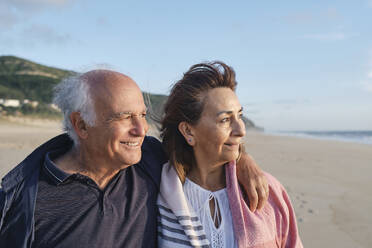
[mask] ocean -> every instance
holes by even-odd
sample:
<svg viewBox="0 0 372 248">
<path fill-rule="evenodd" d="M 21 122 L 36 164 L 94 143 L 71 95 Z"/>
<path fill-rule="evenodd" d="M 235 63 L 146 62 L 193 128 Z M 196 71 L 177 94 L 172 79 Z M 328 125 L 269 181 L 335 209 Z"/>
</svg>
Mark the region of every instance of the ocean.
<svg viewBox="0 0 372 248">
<path fill-rule="evenodd" d="M 364 144 L 368 144 L 372 145 L 372 131 L 368 131 L 364 130 L 365 131 L 271 131 L 265 132 L 265 133 L 277 135 L 292 136 L 302 137 L 307 138 L 312 138 L 330 140 L 334 140 L 346 142 L 351 142 Z"/>
</svg>

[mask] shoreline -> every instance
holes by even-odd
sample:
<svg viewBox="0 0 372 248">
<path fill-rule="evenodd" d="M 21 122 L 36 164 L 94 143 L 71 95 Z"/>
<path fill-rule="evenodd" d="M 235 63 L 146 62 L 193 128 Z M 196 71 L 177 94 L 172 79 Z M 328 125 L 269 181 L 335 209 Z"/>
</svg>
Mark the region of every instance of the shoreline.
<svg viewBox="0 0 372 248">
<path fill-rule="evenodd" d="M 369 196 L 372 185 L 370 178 L 372 171 L 372 151 L 370 145 L 335 141 L 312 139 L 304 139 L 297 137 L 265 135 L 254 133 L 247 133 L 246 140 L 246 151 L 252 155 L 261 168 L 276 177 L 286 188 L 296 212 L 300 235 L 305 247 L 368 247 L 372 244 L 371 229 L 372 217 L 368 214 L 372 206 L 372 200 Z"/>
<path fill-rule="evenodd" d="M 372 130 L 359 130 L 357 131 L 292 131 L 294 132 L 288 131 L 264 131 L 263 134 L 266 135 L 290 137 L 292 137 L 304 139 L 313 139 L 318 140 L 335 141 L 349 143 L 355 143 L 359 144 L 372 145 L 372 134 Z M 343 133 L 341 132 L 350 133 L 367 132 L 371 134 L 371 135 L 366 137 L 368 140 L 348 138 L 346 137 L 337 136 L 313 135 L 307 133 L 316 133 L 320 134 L 327 133 L 339 133 L 337 132 Z"/>
<path fill-rule="evenodd" d="M 372 243 L 372 225 L 372 216 L 368 214 L 372 206 L 372 200 L 369 196 L 372 185 L 370 178 L 372 171 L 372 150 L 370 145 L 344 142 L 314 139 L 305 139 L 300 137 L 286 136 L 280 136 L 248 130 L 245 140 L 247 153 L 251 154 L 260 167 L 278 179 L 286 188 L 295 209 L 301 239 L 305 247 L 369 247 Z M 0 177 L 4 176 L 8 171 L 21 161 L 39 145 L 62 132 L 60 123 L 56 121 L 49 123 L 44 122 L 28 123 L 16 123 L 0 120 Z M 158 132 L 152 129 L 148 134 L 156 136 Z"/>
<path fill-rule="evenodd" d="M 263 130 L 263 131 L 253 128 L 247 128 L 247 134 L 260 134 L 266 136 L 274 136 L 295 138 L 302 139 L 332 141 L 346 143 L 350 143 L 367 145 L 372 146 L 372 135 L 370 141 L 366 142 L 360 141 L 337 137 L 321 136 L 310 135 L 306 133 L 317 133 L 340 132 L 365 132 L 372 133 L 372 130 L 346 130 L 334 131 L 330 130 L 318 131 L 273 131 L 269 130 L 267 131 Z M 0 116 L 0 125 L 7 124 L 11 126 L 15 125 L 18 126 L 27 126 L 49 128 L 58 128 L 62 129 L 61 119 L 49 119 L 34 117 L 26 116 Z M 159 131 L 155 129 L 153 124 L 149 124 L 150 128 L 148 134 L 149 135 L 159 138 Z"/>
</svg>

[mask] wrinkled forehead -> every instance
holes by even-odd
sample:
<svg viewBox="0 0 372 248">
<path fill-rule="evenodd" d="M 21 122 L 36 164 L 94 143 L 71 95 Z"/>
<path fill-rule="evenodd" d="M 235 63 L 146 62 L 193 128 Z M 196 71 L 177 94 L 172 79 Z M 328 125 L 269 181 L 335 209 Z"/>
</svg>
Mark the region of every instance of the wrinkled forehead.
<svg viewBox="0 0 372 248">
<path fill-rule="evenodd" d="M 217 112 L 220 111 L 239 111 L 241 108 L 241 106 L 238 98 L 234 91 L 233 91 L 229 88 L 214 88 L 216 89 L 209 90 L 206 95 L 204 99 L 204 110 L 209 111 Z"/>
</svg>

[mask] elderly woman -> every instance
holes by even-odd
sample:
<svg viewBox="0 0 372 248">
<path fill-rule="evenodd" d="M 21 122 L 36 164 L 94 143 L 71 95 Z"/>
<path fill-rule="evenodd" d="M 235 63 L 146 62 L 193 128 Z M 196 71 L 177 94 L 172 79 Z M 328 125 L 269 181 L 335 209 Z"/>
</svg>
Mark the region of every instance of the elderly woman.
<svg viewBox="0 0 372 248">
<path fill-rule="evenodd" d="M 232 68 L 220 62 L 193 65 L 184 75 L 183 78 L 174 85 L 165 106 L 165 115 L 162 121 L 162 133 L 163 143 L 170 159 L 163 169 L 158 204 L 159 211 L 158 232 L 159 247 L 302 247 L 297 228 L 295 214 L 287 193 L 281 184 L 273 177 L 265 172 L 270 191 L 268 202 L 262 209 L 253 213 L 249 210 L 247 202 L 240 189 L 236 175 L 236 162 L 241 154 L 243 138 L 245 134 L 245 127 L 242 118 L 243 110 L 235 93 L 236 85 L 235 74 Z"/>
</svg>

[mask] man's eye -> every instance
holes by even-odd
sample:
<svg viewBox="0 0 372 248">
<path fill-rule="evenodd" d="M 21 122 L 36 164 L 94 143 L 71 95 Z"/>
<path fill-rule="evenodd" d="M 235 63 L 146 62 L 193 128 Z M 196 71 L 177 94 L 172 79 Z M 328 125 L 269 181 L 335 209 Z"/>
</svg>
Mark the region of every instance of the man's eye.
<svg viewBox="0 0 372 248">
<path fill-rule="evenodd" d="M 123 115 L 122 114 L 121 119 L 130 119 L 131 117 L 131 115 Z"/>
<path fill-rule="evenodd" d="M 231 119 L 227 117 L 225 118 L 224 118 L 220 121 L 223 123 L 229 122 L 230 120 Z"/>
<path fill-rule="evenodd" d="M 142 113 L 141 116 L 143 118 L 145 118 L 147 114 L 148 113 Z"/>
</svg>

